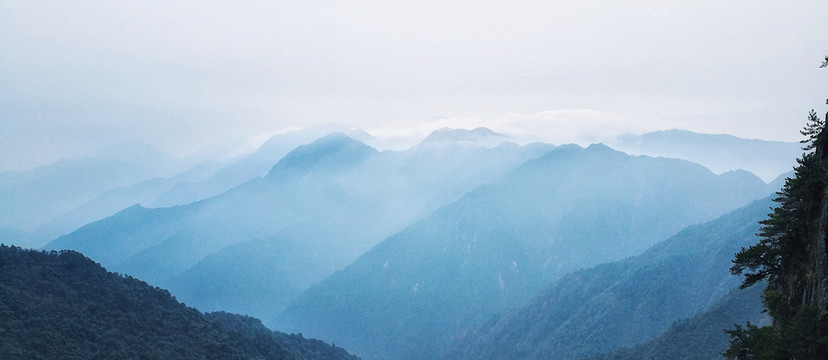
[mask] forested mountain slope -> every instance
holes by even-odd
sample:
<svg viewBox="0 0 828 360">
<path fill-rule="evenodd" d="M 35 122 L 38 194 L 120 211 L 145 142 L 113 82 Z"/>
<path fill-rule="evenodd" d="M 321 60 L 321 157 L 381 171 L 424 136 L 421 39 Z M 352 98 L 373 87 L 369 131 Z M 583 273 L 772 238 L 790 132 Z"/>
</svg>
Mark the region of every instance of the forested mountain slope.
<svg viewBox="0 0 828 360">
<path fill-rule="evenodd" d="M 4 359 L 121 359 L 132 358 L 167 359 L 357 359 L 344 350 L 319 341 L 267 330 L 258 319 L 225 313 L 203 314 L 176 301 L 167 291 L 150 286 L 143 281 L 109 272 L 81 254 L 73 251 L 41 252 L 0 245 L 0 357 Z"/>
</svg>

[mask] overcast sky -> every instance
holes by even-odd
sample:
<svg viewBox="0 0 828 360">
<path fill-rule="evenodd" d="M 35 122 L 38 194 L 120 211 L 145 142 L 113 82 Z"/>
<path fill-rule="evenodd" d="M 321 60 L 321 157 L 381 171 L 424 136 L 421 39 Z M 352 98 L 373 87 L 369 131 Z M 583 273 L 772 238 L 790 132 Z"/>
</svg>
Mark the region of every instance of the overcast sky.
<svg viewBox="0 0 828 360">
<path fill-rule="evenodd" d="M 795 141 L 811 107 L 823 114 L 828 93 L 828 70 L 817 68 L 828 51 L 828 1 L 598 1 L 430 1 L 30 1 L 0 0 L 0 170 L 22 169 L 81 154 L 131 136 L 178 155 L 186 155 L 211 144 L 234 144 L 245 139 L 329 122 L 362 128 L 383 140 L 424 135 L 435 128 L 484 126 L 513 135 L 519 141 L 541 140 L 557 143 L 598 141 L 626 132 L 634 133 L 673 128 L 762 139 Z"/>
</svg>

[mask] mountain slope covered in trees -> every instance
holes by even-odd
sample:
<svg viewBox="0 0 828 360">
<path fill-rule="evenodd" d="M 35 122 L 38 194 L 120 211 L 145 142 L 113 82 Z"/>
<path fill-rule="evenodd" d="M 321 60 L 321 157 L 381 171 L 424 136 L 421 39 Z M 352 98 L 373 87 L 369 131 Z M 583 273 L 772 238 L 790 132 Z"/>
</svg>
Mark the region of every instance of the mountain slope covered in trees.
<svg viewBox="0 0 828 360">
<path fill-rule="evenodd" d="M 203 314 L 178 302 L 166 291 L 149 285 L 142 281 L 109 272 L 81 254 L 73 251 L 41 252 L 0 245 L 0 359 L 87 359 L 98 358 L 117 359 L 136 358 L 159 359 L 329 359 L 355 360 L 345 350 L 314 340 L 267 330 L 258 319 L 226 313 Z"/>
</svg>

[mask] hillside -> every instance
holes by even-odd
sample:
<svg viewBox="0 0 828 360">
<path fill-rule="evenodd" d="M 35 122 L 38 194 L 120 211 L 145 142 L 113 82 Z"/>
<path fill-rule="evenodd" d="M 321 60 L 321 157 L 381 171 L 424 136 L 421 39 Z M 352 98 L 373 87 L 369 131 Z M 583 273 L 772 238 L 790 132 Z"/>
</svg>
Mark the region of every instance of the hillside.
<svg viewBox="0 0 828 360">
<path fill-rule="evenodd" d="M 764 287 L 757 286 L 746 290 L 734 289 L 721 300 L 707 310 L 689 318 L 680 320 L 674 323 L 665 331 L 647 342 L 631 348 L 624 348 L 609 354 L 598 355 L 592 360 L 658 360 L 662 359 L 683 360 L 700 360 L 719 359 L 728 347 L 729 336 L 722 329 L 731 329 L 736 324 L 743 325 L 747 322 L 759 325 L 769 324 L 770 320 L 769 316 L 762 312 L 763 308 L 760 298 L 761 293 Z"/>
<path fill-rule="evenodd" d="M 139 280 L 109 272 L 81 254 L 73 251 L 41 252 L 0 245 L 0 357 L 7 359 L 85 359 L 97 358 L 118 359 L 131 358 L 174 359 L 357 359 L 343 350 L 319 341 L 267 330 L 258 319 L 225 313 L 203 314 L 176 301 L 167 291 L 151 286 Z"/>
<path fill-rule="evenodd" d="M 755 241 L 758 221 L 765 218 L 771 200 L 765 198 L 705 224 L 690 226 L 640 255 L 619 262 L 606 264 L 567 275 L 554 283 L 525 305 L 505 312 L 456 341 L 457 346 L 447 358 L 456 359 L 572 359 L 612 351 L 623 346 L 632 346 L 646 341 L 664 331 L 675 321 L 693 316 L 715 304 L 732 289 L 738 288 L 739 278 L 728 273 L 732 254 L 742 247 Z M 728 338 L 722 329 L 732 326 L 735 321 L 724 325 L 713 336 L 726 344 Z"/>
</svg>

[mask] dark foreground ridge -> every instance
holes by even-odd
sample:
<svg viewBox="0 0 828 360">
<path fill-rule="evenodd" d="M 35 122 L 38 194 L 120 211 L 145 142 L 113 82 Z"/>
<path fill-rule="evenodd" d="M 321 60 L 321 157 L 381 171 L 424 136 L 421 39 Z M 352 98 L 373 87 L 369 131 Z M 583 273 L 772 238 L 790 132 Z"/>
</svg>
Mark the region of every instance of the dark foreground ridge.
<svg viewBox="0 0 828 360">
<path fill-rule="evenodd" d="M 344 350 L 318 340 L 306 339 L 300 334 L 292 335 L 270 331 L 254 318 L 221 312 L 204 314 L 179 302 L 166 291 L 134 278 L 109 272 L 80 253 L 66 250 L 43 252 L 0 245 L 0 358 L 5 359 L 321 359 L 358 359 Z"/>
</svg>

